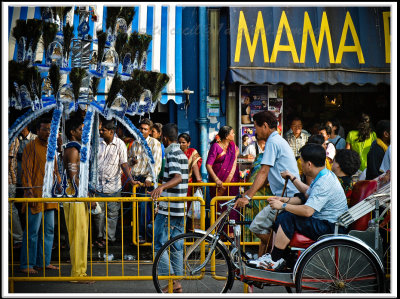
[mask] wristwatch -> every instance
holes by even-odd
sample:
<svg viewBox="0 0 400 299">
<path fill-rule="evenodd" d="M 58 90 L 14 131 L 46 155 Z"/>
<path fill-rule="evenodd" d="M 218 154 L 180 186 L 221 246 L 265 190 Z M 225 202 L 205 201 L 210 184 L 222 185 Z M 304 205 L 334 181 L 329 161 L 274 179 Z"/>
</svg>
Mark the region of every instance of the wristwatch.
<svg viewBox="0 0 400 299">
<path fill-rule="evenodd" d="M 246 194 L 243 196 L 249 200 L 249 202 L 253 199 L 250 197 Z"/>
<path fill-rule="evenodd" d="M 287 203 L 283 203 L 282 206 L 282 210 L 285 210 L 287 205 Z"/>
</svg>

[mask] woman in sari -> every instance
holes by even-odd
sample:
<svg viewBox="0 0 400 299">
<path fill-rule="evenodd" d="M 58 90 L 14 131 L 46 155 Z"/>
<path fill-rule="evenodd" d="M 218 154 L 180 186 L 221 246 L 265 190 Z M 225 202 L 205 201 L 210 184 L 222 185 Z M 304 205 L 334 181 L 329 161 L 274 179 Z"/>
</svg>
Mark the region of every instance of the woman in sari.
<svg viewBox="0 0 400 299">
<path fill-rule="evenodd" d="M 196 182 L 202 182 L 202 179 L 200 171 L 202 161 L 201 157 L 195 148 L 190 148 L 190 144 L 191 140 L 190 135 L 186 133 L 183 133 L 178 136 L 178 141 L 180 145 L 181 150 L 184 152 L 188 159 L 189 180 L 188 181 L 189 183 Z M 195 218 L 193 222 L 192 217 L 187 217 L 187 230 L 193 230 L 196 228 L 200 228 L 200 220 Z M 194 196 L 194 191 L 190 185 L 188 188 L 187 196 Z M 188 202 L 188 212 L 191 208 L 191 203 Z"/>
<path fill-rule="evenodd" d="M 231 126 L 224 126 L 220 128 L 219 132 L 211 143 L 206 164 L 206 168 L 209 175 L 209 182 L 215 182 L 217 187 L 210 187 L 210 197 L 230 195 L 231 196 L 236 196 L 239 192 L 239 186 L 229 187 L 223 185 L 223 183 L 234 183 L 240 181 L 239 170 L 237 159 L 240 151 L 234 142 L 235 134 Z M 239 215 L 237 212 L 233 211 L 230 216 L 231 219 L 239 220 Z M 219 204 L 217 209 L 219 212 Z"/>
<path fill-rule="evenodd" d="M 196 182 L 202 182 L 202 179 L 200 171 L 202 160 L 201 156 L 199 154 L 196 149 L 190 147 L 191 140 L 190 135 L 186 133 L 183 133 L 178 136 L 178 141 L 180 145 L 181 150 L 184 152 L 188 159 L 189 177 L 189 183 Z M 188 196 L 193 196 L 193 193 L 191 185 L 188 189 L 187 197 Z"/>
</svg>

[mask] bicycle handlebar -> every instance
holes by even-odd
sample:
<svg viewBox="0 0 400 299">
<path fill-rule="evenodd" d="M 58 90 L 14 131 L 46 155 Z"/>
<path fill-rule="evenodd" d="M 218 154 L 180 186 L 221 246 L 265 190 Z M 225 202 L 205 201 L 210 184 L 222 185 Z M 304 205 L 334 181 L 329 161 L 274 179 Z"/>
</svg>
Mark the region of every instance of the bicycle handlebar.
<svg viewBox="0 0 400 299">
<path fill-rule="evenodd" d="M 220 207 L 224 207 L 226 205 L 230 205 L 228 206 L 232 205 L 233 206 L 237 200 L 237 199 L 241 197 L 241 194 L 239 194 L 235 196 L 236 197 L 224 203 L 220 204 Z"/>
</svg>

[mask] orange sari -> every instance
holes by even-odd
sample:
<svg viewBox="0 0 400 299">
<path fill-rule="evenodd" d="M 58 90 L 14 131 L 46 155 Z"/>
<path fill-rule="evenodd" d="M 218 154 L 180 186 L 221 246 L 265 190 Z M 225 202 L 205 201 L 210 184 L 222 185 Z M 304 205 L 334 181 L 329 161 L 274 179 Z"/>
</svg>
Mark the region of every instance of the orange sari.
<svg viewBox="0 0 400 299">
<path fill-rule="evenodd" d="M 192 148 L 188 148 L 185 153 L 188 159 L 189 179 L 188 181 L 189 183 L 196 182 L 196 178 L 194 177 L 193 176 L 193 165 L 197 164 L 197 165 L 199 169 L 200 170 L 202 162 L 202 159 L 196 149 Z M 187 196 L 193 196 L 192 187 L 189 187 L 188 190 Z"/>
</svg>

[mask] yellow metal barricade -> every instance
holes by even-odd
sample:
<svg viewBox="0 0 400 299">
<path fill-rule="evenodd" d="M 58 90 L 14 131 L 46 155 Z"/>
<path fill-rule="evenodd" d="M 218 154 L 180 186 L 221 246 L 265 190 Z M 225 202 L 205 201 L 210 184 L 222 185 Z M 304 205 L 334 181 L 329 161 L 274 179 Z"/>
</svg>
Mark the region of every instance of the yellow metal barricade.
<svg viewBox="0 0 400 299">
<path fill-rule="evenodd" d="M 82 277 L 61 276 L 61 265 L 60 246 L 58 246 L 58 275 L 46 276 L 46 268 L 43 267 L 43 277 L 33 276 L 28 273 L 26 277 L 19 277 L 15 276 L 15 272 L 14 253 L 12 249 L 11 254 L 11 269 L 9 277 L 9 289 L 10 293 L 14 293 L 14 282 L 25 281 L 101 281 L 145 280 L 150 281 L 153 279 L 151 275 L 140 275 L 140 258 L 138 253 L 137 265 L 138 273 L 136 276 L 130 275 L 124 275 L 124 258 L 121 259 L 121 276 L 109 275 L 109 264 L 117 264 L 105 258 L 106 270 L 106 274 L 101 276 L 94 275 L 93 266 L 93 249 L 91 237 L 92 221 L 92 216 L 88 208 L 90 227 L 88 266 L 88 276 Z M 130 203 L 136 204 L 140 201 L 153 201 L 149 198 L 137 197 L 87 197 L 85 198 L 28 198 L 9 198 L 10 205 L 14 202 L 20 202 L 27 205 L 30 202 L 55 202 L 59 203 L 64 202 L 106 202 L 105 217 L 106 221 L 105 226 L 107 235 L 107 202 L 121 202 L 121 224 L 123 224 L 123 203 Z M 205 229 L 205 203 L 204 199 L 196 197 L 160 197 L 157 201 L 166 201 L 170 202 L 177 201 L 183 201 L 187 202 L 196 201 L 200 201 L 200 223 L 201 229 Z M 122 245 L 121 252 L 122 258 L 124 255 L 124 234 L 122 228 L 121 233 L 121 243 Z M 58 214 L 58 245 L 60 245 L 60 219 Z M 108 238 L 106 238 L 105 254 L 108 258 L 109 249 Z M 27 246 L 28 266 L 29 268 L 28 234 L 27 232 Z M 42 233 L 44 233 L 44 216 L 42 213 Z M 28 222 L 26 220 L 26 230 L 29 231 Z M 13 242 L 12 237 L 12 225 L 11 228 L 11 242 Z M 43 245 L 43 256 L 45 259 L 44 247 Z M 9 219 L 12 221 L 12 212 Z M 154 259 L 154 251 L 152 255 Z"/>
<path fill-rule="evenodd" d="M 124 255 L 125 251 L 124 230 L 121 230 L 121 253 L 122 257 L 121 261 L 111 261 L 105 260 L 105 275 L 98 276 L 99 273 L 94 273 L 93 265 L 101 264 L 94 255 L 94 248 L 92 245 L 92 215 L 88 208 L 90 228 L 88 244 L 89 242 L 88 267 L 87 271 L 88 276 L 82 277 L 61 276 L 60 237 L 60 216 L 58 212 L 58 240 L 54 240 L 58 243 L 58 263 L 59 269 L 56 275 L 47 275 L 48 271 L 43 266 L 43 276 L 33 276 L 28 273 L 27 276 L 21 277 L 15 275 L 15 256 L 12 246 L 10 262 L 10 270 L 9 274 L 10 292 L 14 292 L 14 282 L 27 281 L 86 281 L 90 280 L 101 281 L 124 281 L 128 280 L 149 281 L 153 280 L 151 275 L 140 275 L 140 267 L 145 264 L 151 264 L 155 254 L 152 248 L 152 260 L 147 261 L 141 260 L 139 248 L 144 248 L 141 246 L 152 246 L 151 241 L 143 244 L 138 244 L 138 223 L 137 210 L 138 202 L 154 202 L 148 197 L 134 197 L 109 197 L 65 198 L 37 198 L 33 199 L 19 198 L 9 198 L 9 204 L 20 202 L 27 205 L 28 202 L 85 202 L 89 203 L 94 202 L 104 202 L 106 203 L 116 201 L 121 203 L 121 226 L 124 226 L 124 215 L 123 210 L 124 204 L 132 204 L 133 208 L 132 223 L 132 240 L 137 249 L 137 260 L 131 261 L 124 261 Z M 212 198 L 210 202 L 210 209 L 208 215 L 206 211 L 206 200 L 207 188 L 216 186 L 216 183 L 191 183 L 190 186 L 203 188 L 203 198 L 193 197 L 177 197 L 159 198 L 158 201 L 186 201 L 184 202 L 200 201 L 201 206 L 200 213 L 200 228 L 206 230 L 206 218 L 210 218 L 210 225 L 213 224 L 218 216 L 216 206 L 221 201 L 225 201 L 233 198 L 236 194 L 231 194 L 228 196 L 221 196 Z M 247 215 L 246 219 L 240 220 L 252 220 L 255 216 L 266 204 L 266 200 L 270 196 L 254 196 L 252 203 L 259 201 L 258 211 L 249 208 L 243 215 Z M 244 251 L 246 245 L 258 245 L 260 240 L 254 239 L 247 226 L 243 226 L 241 245 Z M 121 264 L 121 275 L 109 275 L 109 265 L 115 266 Z M 125 272 L 124 264 L 134 265 L 137 269 L 137 275 L 130 275 Z M 251 186 L 251 183 L 223 183 L 224 186 L 237 186 L 244 188 Z M 109 250 L 109 245 L 107 239 L 104 253 L 108 256 Z M 11 224 L 11 244 L 13 244 L 12 229 L 13 229 Z M 10 219 L 12 224 L 12 209 L 10 209 Z M 201 279 L 201 273 L 198 277 L 192 277 L 192 279 Z M 29 231 L 28 223 L 26 220 L 26 230 Z M 105 217 L 107 222 L 107 209 L 105 209 Z M 386 236 L 389 240 L 389 229 Z M 165 276 L 165 279 L 171 279 L 172 277 Z M 151 218 L 154 220 L 154 211 Z M 251 239 L 247 237 L 250 233 Z M 42 215 L 42 224 L 44 220 Z M 44 229 L 42 225 L 42 234 Z M 153 237 L 154 235 L 154 226 L 153 228 Z M 229 245 L 229 242 L 224 243 Z"/>
</svg>

